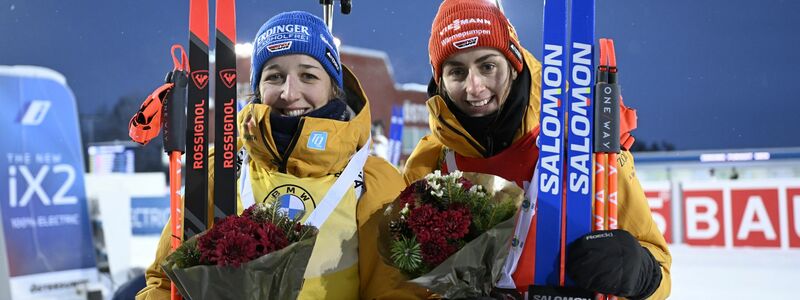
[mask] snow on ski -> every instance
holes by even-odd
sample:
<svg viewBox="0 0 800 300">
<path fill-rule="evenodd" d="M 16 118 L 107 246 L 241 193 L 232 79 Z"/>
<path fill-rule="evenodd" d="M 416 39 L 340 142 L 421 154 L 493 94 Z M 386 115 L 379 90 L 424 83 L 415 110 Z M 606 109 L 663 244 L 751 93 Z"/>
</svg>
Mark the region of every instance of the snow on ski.
<svg viewBox="0 0 800 300">
<path fill-rule="evenodd" d="M 187 124 L 186 141 L 187 146 L 186 157 L 186 181 L 184 199 L 185 216 L 183 238 L 187 239 L 207 229 L 209 222 L 208 199 L 208 116 L 209 76 L 208 72 L 209 64 L 208 54 L 209 30 L 209 23 L 208 0 L 190 0 L 189 33 L 189 50 L 190 82 L 188 89 Z"/>
<path fill-rule="evenodd" d="M 236 36 L 235 0 L 216 0 L 216 38 L 215 59 L 216 63 L 215 78 L 215 124 L 214 191 L 214 219 L 236 214 L 237 203 L 236 198 L 236 113 L 237 109 L 236 84 L 237 79 L 235 50 Z"/>
</svg>

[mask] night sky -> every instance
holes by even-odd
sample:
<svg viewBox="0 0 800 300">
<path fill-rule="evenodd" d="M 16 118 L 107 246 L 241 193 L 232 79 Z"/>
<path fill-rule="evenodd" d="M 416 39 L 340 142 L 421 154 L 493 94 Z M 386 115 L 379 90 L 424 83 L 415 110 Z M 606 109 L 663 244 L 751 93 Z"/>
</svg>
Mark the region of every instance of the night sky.
<svg viewBox="0 0 800 300">
<path fill-rule="evenodd" d="M 616 0 L 597 2 L 597 37 L 615 38 L 624 102 L 638 110 L 639 127 L 634 133 L 641 141 L 670 141 L 680 150 L 699 149 L 784 147 L 800 147 L 799 121 L 800 97 L 796 91 L 800 42 L 800 1 L 760 0 L 658 1 Z M 188 0 L 96 1 L 31 0 L 21 1 L 0 0 L 0 65 L 36 65 L 51 68 L 65 75 L 78 101 L 80 114 L 89 115 L 105 111 L 123 96 L 143 96 L 158 86 L 172 66 L 169 49 L 173 43 L 188 44 Z M 347 17 L 337 13 L 334 20 L 334 33 L 346 45 L 387 51 L 397 81 L 401 83 L 427 83 L 430 76 L 427 52 L 428 33 L 439 1 L 419 0 L 399 1 L 377 0 L 353 0 L 353 13 Z M 238 42 L 250 41 L 262 23 L 281 10 L 306 10 L 321 16 L 319 0 L 237 1 Z M 542 1 L 506 0 L 502 2 L 507 14 L 519 32 L 523 45 L 540 58 Z"/>
</svg>

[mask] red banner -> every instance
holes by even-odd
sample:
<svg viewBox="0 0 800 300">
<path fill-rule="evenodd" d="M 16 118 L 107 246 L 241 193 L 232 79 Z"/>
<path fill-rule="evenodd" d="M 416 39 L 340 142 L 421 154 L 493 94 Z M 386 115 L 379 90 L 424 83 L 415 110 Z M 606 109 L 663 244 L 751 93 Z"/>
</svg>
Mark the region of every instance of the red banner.
<svg viewBox="0 0 800 300">
<path fill-rule="evenodd" d="M 742 189 L 734 188 L 731 191 L 731 205 L 733 246 L 776 247 L 780 247 L 780 229 L 779 222 L 780 218 L 779 209 L 778 187 L 774 188 L 762 188 Z"/>
<path fill-rule="evenodd" d="M 800 188 L 787 188 L 788 216 L 788 237 L 789 247 L 794 248 L 800 248 Z"/>
<path fill-rule="evenodd" d="M 724 246 L 725 242 L 724 237 L 723 196 L 723 191 L 720 189 L 707 189 L 705 190 L 689 190 L 683 192 L 684 216 L 684 242 L 689 245 L 704 246 Z"/>
</svg>

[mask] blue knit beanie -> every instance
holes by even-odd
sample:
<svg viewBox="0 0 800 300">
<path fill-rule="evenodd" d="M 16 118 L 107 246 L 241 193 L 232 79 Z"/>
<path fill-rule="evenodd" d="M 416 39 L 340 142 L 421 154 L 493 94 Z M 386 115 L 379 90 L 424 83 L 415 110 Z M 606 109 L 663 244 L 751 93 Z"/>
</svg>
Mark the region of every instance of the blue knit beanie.
<svg viewBox="0 0 800 300">
<path fill-rule="evenodd" d="M 253 93 L 257 93 L 263 66 L 268 60 L 277 56 L 293 54 L 304 54 L 315 58 L 325 69 L 337 86 L 343 89 L 342 69 L 338 50 L 334 44 L 334 40 L 323 20 L 311 13 L 300 11 L 279 13 L 262 25 L 254 40 L 253 52 L 251 64 L 251 85 Z"/>
</svg>

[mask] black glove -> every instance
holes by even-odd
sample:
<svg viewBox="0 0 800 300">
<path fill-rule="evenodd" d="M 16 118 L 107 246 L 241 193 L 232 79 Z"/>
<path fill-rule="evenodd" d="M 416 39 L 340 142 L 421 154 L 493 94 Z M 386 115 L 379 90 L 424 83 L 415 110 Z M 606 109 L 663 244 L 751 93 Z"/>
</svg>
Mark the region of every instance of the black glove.
<svg viewBox="0 0 800 300">
<path fill-rule="evenodd" d="M 579 287 L 592 291 L 634 299 L 643 299 L 649 297 L 659 287 L 662 277 L 660 265 L 649 251 L 640 245 L 636 238 L 626 231 L 618 229 L 607 231 L 598 231 L 590 233 L 574 241 L 569 247 L 567 254 L 567 272 Z"/>
</svg>

